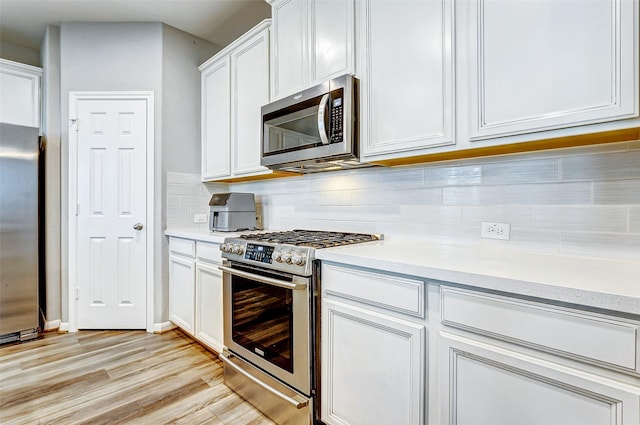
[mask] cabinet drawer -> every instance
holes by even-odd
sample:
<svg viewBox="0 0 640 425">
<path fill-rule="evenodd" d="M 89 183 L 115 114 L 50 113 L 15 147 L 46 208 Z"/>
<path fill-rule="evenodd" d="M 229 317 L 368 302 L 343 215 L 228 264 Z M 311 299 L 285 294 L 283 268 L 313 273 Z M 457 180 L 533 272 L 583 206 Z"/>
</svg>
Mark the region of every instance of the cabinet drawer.
<svg viewBox="0 0 640 425">
<path fill-rule="evenodd" d="M 186 239 L 171 237 L 169 241 L 169 249 L 172 254 L 177 254 L 187 256 L 193 258 L 195 257 L 195 241 Z"/>
<path fill-rule="evenodd" d="M 425 318 L 425 308 L 426 298 L 424 281 L 415 280 L 397 276 L 375 273 L 364 270 L 339 267 L 323 264 L 322 275 L 322 283 L 324 293 L 354 300 L 366 304 L 372 305 L 404 314 L 421 318 Z"/>
<path fill-rule="evenodd" d="M 594 361 L 638 372 L 637 352 L 639 324 L 607 316 L 504 297 L 450 288 L 441 287 L 442 323 L 451 326 L 529 346 L 558 354 Z"/>
<path fill-rule="evenodd" d="M 196 250 L 197 260 L 217 264 L 221 264 L 222 260 L 220 248 L 220 244 L 207 242 L 198 241 L 196 246 Z"/>
</svg>

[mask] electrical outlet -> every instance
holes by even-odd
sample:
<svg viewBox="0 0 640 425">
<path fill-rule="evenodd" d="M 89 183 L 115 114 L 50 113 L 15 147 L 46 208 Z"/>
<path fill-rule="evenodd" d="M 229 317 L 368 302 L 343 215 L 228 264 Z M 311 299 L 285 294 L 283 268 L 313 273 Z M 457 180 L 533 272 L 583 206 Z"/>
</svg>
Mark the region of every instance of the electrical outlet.
<svg viewBox="0 0 640 425">
<path fill-rule="evenodd" d="M 208 221 L 208 217 L 206 213 L 202 213 L 204 214 L 194 214 L 194 223 L 205 223 Z"/>
<path fill-rule="evenodd" d="M 263 227 L 262 219 L 262 215 L 260 214 L 256 214 L 256 228 L 258 229 L 262 229 Z"/>
<path fill-rule="evenodd" d="M 497 239 L 502 240 L 510 240 L 510 223 L 482 222 L 481 225 L 481 238 Z"/>
</svg>

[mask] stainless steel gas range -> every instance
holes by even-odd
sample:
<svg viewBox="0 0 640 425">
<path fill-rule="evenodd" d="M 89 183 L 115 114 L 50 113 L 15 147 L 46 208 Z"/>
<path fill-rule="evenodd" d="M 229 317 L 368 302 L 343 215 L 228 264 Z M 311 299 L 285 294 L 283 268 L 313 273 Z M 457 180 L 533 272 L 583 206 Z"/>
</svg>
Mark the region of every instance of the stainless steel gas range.
<svg viewBox="0 0 640 425">
<path fill-rule="evenodd" d="M 301 230 L 284 232 L 256 233 L 226 239 L 221 246 L 223 263 L 219 268 L 223 272 L 224 350 L 220 357 L 224 364 L 225 383 L 231 388 L 279 424 L 313 424 L 316 420 L 319 389 L 319 358 L 320 336 L 319 328 L 320 296 L 319 261 L 315 259 L 315 249 L 381 240 L 381 235 Z"/>
</svg>

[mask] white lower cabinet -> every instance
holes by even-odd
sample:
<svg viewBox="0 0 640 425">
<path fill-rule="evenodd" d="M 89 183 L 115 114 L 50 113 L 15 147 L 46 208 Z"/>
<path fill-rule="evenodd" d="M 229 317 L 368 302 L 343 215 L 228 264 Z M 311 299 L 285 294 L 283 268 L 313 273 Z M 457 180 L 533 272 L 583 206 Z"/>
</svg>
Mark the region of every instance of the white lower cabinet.
<svg viewBox="0 0 640 425">
<path fill-rule="evenodd" d="M 440 292 L 441 322 L 440 343 L 440 389 L 443 423 L 454 425 L 500 424 L 539 425 L 619 425 L 640 423 L 640 386 L 638 354 L 640 323 L 634 320 L 540 302 L 452 287 L 442 286 Z"/>
<path fill-rule="evenodd" d="M 403 282 L 396 286 L 388 277 L 352 269 L 323 266 L 322 336 L 321 359 L 321 420 L 328 425 L 347 424 L 355 425 L 424 424 L 425 411 L 426 361 L 426 328 L 422 318 L 404 318 L 393 311 L 404 307 L 413 311 L 412 305 L 403 306 L 403 296 L 395 297 L 394 290 L 405 295 L 415 288 L 411 285 L 415 282 Z M 359 293 L 360 284 L 368 281 L 375 289 L 369 292 Z M 381 305 L 380 300 L 389 301 L 389 313 L 372 305 Z M 424 291 L 418 291 L 413 294 L 424 298 Z M 406 299 L 414 305 L 415 300 Z"/>
<path fill-rule="evenodd" d="M 583 425 L 640 424 L 640 388 L 581 371 L 559 364 L 453 335 L 444 334 L 441 339 L 442 359 L 441 379 L 444 384 L 440 392 L 449 410 L 442 415 L 449 418 L 443 423 L 459 425 Z"/>
<path fill-rule="evenodd" d="M 221 261 L 219 244 L 215 243 L 170 237 L 169 274 L 169 317 L 170 321 L 211 349 L 221 352 L 223 346 L 222 328 L 222 275 L 217 266 Z"/>
<path fill-rule="evenodd" d="M 414 277 L 323 261 L 322 267 L 321 372 L 320 420 L 329 425 L 413 424 L 446 425 L 624 425 L 640 423 L 640 320 L 572 306 L 496 293 L 427 280 L 428 276 Z"/>
<path fill-rule="evenodd" d="M 195 272 L 195 261 L 188 258 L 184 258 L 174 255 L 170 255 L 169 260 L 169 319 L 178 326 L 190 335 L 194 335 L 194 316 L 195 312 L 194 308 Z"/>
<path fill-rule="evenodd" d="M 196 268 L 196 332 L 195 337 L 209 347 L 220 353 L 223 347 L 222 283 L 222 275 L 217 266 L 197 263 Z"/>
</svg>

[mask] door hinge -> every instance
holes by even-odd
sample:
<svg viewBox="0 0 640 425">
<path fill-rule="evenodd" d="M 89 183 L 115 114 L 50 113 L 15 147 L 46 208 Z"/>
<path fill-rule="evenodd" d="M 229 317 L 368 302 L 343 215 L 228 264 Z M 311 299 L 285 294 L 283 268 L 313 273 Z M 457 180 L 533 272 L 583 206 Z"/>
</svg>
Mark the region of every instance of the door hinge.
<svg viewBox="0 0 640 425">
<path fill-rule="evenodd" d="M 79 215 L 79 211 L 80 205 L 78 204 L 76 204 L 76 208 L 75 215 L 77 216 Z"/>
<path fill-rule="evenodd" d="M 69 122 L 70 126 L 74 126 L 76 127 L 75 129 L 77 133 L 78 131 L 78 119 L 69 119 Z"/>
<path fill-rule="evenodd" d="M 76 301 L 79 300 L 79 287 L 76 287 L 75 290 L 75 299 Z"/>
</svg>

